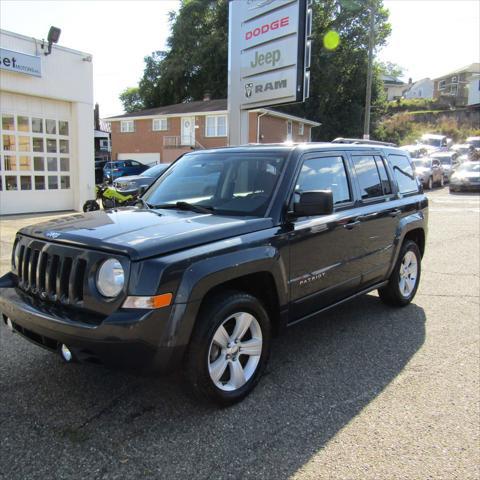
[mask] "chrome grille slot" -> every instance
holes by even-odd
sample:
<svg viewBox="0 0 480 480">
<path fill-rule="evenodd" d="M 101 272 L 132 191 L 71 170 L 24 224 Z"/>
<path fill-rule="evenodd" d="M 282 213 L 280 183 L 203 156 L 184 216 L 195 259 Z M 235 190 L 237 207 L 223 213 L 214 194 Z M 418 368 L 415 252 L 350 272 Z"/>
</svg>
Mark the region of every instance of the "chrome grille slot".
<svg viewBox="0 0 480 480">
<path fill-rule="evenodd" d="M 37 286 L 37 292 L 43 297 L 45 294 L 46 267 L 48 258 L 48 254 L 41 250 L 40 254 L 38 266 L 37 271 L 37 278 L 36 282 Z"/>
<path fill-rule="evenodd" d="M 72 258 L 68 257 L 64 257 L 61 262 L 61 268 L 59 268 L 57 276 L 57 298 L 62 302 L 68 302 L 69 300 L 68 292 L 69 288 L 69 281 L 72 268 Z"/>
<path fill-rule="evenodd" d="M 29 284 L 30 290 L 34 293 L 36 293 L 37 285 L 37 271 L 39 255 L 39 250 L 32 250 L 31 256 L 30 257 L 29 272 L 30 286 Z"/>
<path fill-rule="evenodd" d="M 25 251 L 25 246 L 23 245 L 22 244 L 20 248 L 19 259 L 17 269 L 18 269 L 18 273 L 19 283 L 23 283 L 23 263 Z"/>
<path fill-rule="evenodd" d="M 49 259 L 47 266 L 46 292 L 48 297 L 52 300 L 57 300 L 56 291 L 56 285 L 57 273 L 59 265 L 59 255 L 52 255 Z"/>
<path fill-rule="evenodd" d="M 29 265 L 31 252 L 31 248 L 27 247 L 24 255 L 22 268 L 23 272 L 23 283 L 25 290 L 28 290 L 30 286 L 29 285 Z"/>
<path fill-rule="evenodd" d="M 70 303 L 76 303 L 82 301 L 84 296 L 83 286 L 85 277 L 87 263 L 84 259 L 80 259 L 76 258 L 74 262 L 73 266 L 71 270 L 69 284 L 69 297 Z"/>
</svg>

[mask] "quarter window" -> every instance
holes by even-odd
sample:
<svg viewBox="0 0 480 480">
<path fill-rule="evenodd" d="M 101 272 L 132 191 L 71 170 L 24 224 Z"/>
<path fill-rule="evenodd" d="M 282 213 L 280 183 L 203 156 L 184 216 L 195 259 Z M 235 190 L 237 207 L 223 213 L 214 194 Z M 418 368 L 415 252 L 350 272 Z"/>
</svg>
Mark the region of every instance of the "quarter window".
<svg viewBox="0 0 480 480">
<path fill-rule="evenodd" d="M 399 187 L 399 192 L 403 194 L 407 193 L 416 192 L 418 191 L 418 186 L 413 170 L 412 166 L 409 160 L 406 156 L 402 155 L 389 155 L 389 160 L 393 170 L 394 175 Z"/>
<path fill-rule="evenodd" d="M 351 197 L 343 158 L 340 156 L 324 157 L 308 159 L 304 161 L 296 185 L 296 192 L 301 192 L 315 190 L 328 190 L 332 191 L 334 204 L 339 204 L 350 201 Z"/>
<path fill-rule="evenodd" d="M 130 133 L 135 131 L 134 128 L 134 121 L 132 120 L 124 120 L 126 121 L 121 121 L 121 133 Z"/>
</svg>

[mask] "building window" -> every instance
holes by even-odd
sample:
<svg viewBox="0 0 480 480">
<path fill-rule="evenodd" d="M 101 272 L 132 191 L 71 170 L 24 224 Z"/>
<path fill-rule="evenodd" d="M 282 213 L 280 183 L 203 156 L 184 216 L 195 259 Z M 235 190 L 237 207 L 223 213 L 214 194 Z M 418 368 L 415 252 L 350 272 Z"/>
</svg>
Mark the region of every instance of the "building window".
<svg viewBox="0 0 480 480">
<path fill-rule="evenodd" d="M 206 116 L 206 126 L 205 137 L 223 137 L 227 136 L 227 119 L 226 115 L 218 115 L 216 116 Z"/>
<path fill-rule="evenodd" d="M 450 86 L 450 93 L 453 95 L 457 95 L 458 89 L 458 84 L 453 84 L 451 85 Z"/>
<path fill-rule="evenodd" d="M 454 84 L 458 83 L 458 78 L 457 76 L 453 76 L 451 80 L 451 83 L 455 83 Z"/>
<path fill-rule="evenodd" d="M 109 151 L 109 140 L 107 139 L 100 139 L 99 143 L 99 147 L 101 151 Z"/>
<path fill-rule="evenodd" d="M 287 136 L 286 140 L 290 142 L 292 141 L 292 138 L 293 126 L 291 121 L 287 121 Z"/>
<path fill-rule="evenodd" d="M 446 80 L 440 80 L 438 84 L 438 90 L 444 90 L 446 86 Z"/>
<path fill-rule="evenodd" d="M 301 123 L 299 125 L 298 131 L 299 135 L 303 136 L 304 134 L 304 125 L 305 124 Z"/>
<path fill-rule="evenodd" d="M 130 133 L 135 131 L 134 126 L 134 121 L 132 120 L 128 120 L 124 121 L 121 121 L 121 133 Z"/>
<path fill-rule="evenodd" d="M 167 131 L 168 129 L 168 122 L 167 118 L 156 118 L 152 120 L 152 130 L 155 131 Z"/>
</svg>

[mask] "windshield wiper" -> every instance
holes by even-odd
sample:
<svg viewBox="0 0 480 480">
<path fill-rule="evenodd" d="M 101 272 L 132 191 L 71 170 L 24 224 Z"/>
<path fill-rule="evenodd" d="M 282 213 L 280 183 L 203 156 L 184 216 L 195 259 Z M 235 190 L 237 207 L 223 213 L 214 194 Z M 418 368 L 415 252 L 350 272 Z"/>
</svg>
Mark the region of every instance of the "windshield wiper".
<svg viewBox="0 0 480 480">
<path fill-rule="evenodd" d="M 192 204 L 184 201 L 179 201 L 174 204 L 170 204 L 156 205 L 152 206 L 152 208 L 159 209 L 175 209 L 192 211 L 198 213 L 212 214 L 214 211 L 214 207 L 209 207 Z"/>
<path fill-rule="evenodd" d="M 140 197 L 138 197 L 136 201 L 136 204 L 140 203 L 147 209 L 151 209 L 151 206 L 144 200 Z"/>
</svg>

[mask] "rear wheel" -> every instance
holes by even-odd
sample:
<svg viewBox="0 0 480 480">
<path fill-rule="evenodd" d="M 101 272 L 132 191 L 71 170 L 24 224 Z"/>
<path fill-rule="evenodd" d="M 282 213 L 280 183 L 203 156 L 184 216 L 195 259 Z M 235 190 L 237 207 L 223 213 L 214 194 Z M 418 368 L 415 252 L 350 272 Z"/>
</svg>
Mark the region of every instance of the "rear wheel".
<svg viewBox="0 0 480 480">
<path fill-rule="evenodd" d="M 185 375 L 196 396 L 204 400 L 212 401 L 221 405 L 228 405 L 238 402 L 251 392 L 258 382 L 265 368 L 268 359 L 270 347 L 270 322 L 267 312 L 259 300 L 251 295 L 242 292 L 230 291 L 207 300 L 207 305 L 202 310 L 190 342 L 185 361 Z"/>
<path fill-rule="evenodd" d="M 379 297 L 387 304 L 400 307 L 408 305 L 413 299 L 418 288 L 421 274 L 421 255 L 417 244 L 413 241 L 407 240 L 403 245 L 398 259 L 394 269 L 386 286 L 379 289 Z"/>
</svg>

